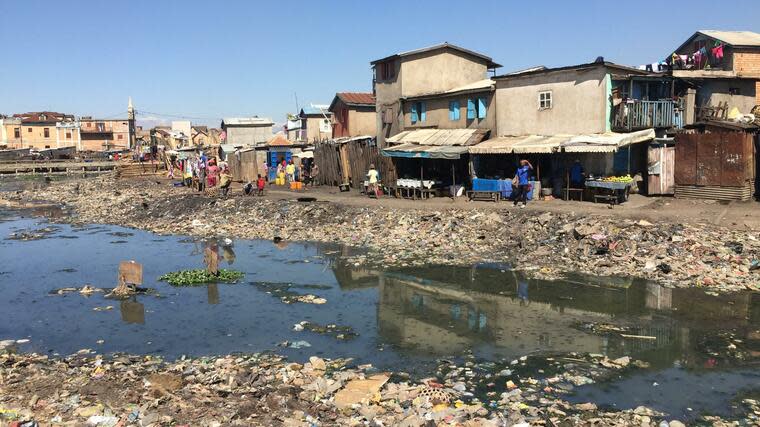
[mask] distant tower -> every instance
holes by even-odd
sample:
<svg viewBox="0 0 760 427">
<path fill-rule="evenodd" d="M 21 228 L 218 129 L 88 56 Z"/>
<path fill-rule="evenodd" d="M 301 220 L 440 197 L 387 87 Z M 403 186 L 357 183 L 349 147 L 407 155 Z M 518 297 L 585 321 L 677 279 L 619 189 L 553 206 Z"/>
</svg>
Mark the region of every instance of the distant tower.
<svg viewBox="0 0 760 427">
<path fill-rule="evenodd" d="M 135 117 L 135 113 L 134 108 L 132 102 L 131 95 L 128 100 L 128 114 L 129 140 L 128 138 L 129 144 L 128 149 L 132 149 L 136 148 L 136 138 Z"/>
</svg>

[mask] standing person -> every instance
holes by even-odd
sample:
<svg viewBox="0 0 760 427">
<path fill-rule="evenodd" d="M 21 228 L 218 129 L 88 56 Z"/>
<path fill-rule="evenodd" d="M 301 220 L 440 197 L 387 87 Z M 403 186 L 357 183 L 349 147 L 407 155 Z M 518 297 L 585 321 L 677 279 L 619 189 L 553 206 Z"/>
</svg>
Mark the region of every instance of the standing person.
<svg viewBox="0 0 760 427">
<path fill-rule="evenodd" d="M 571 188 L 583 188 L 585 172 L 581 164 L 579 159 L 576 159 L 570 170 L 570 180 Z"/>
<path fill-rule="evenodd" d="M 217 183 L 217 178 L 219 174 L 220 169 L 217 165 L 215 159 L 211 159 L 207 168 L 207 179 L 208 187 L 215 187 Z"/>
<path fill-rule="evenodd" d="M 257 192 L 258 196 L 263 196 L 266 183 L 265 179 L 260 175 L 258 175 L 257 184 Z"/>
<path fill-rule="evenodd" d="M 190 187 L 192 187 L 193 170 L 192 163 L 189 159 L 187 159 L 183 161 L 184 166 L 183 173 L 183 178 L 185 186 Z"/>
<path fill-rule="evenodd" d="M 198 159 L 197 166 L 198 188 L 199 193 L 204 191 L 206 179 L 206 168 L 205 155 L 203 155 Z"/>
<path fill-rule="evenodd" d="M 317 164 L 313 164 L 311 169 L 310 176 L 310 186 L 314 186 L 317 179 L 318 179 L 319 173 L 319 168 Z"/>
<path fill-rule="evenodd" d="M 375 168 L 375 164 L 370 164 L 368 173 L 367 174 L 369 185 L 367 190 L 368 194 L 375 194 L 377 197 L 377 188 L 380 176 L 378 171 Z"/>
<path fill-rule="evenodd" d="M 292 159 L 287 165 L 285 169 L 285 171 L 287 179 L 287 183 L 295 182 L 295 174 L 296 168 L 294 163 Z"/>
<path fill-rule="evenodd" d="M 523 204 L 520 208 L 524 208 L 527 204 L 527 197 L 530 185 L 529 182 L 529 173 L 533 168 L 529 161 L 525 159 L 520 161 L 520 166 L 517 170 L 515 177 L 517 180 L 517 189 L 514 200 L 514 204 L 516 207 L 521 200 Z"/>
<path fill-rule="evenodd" d="M 266 180 L 268 180 L 269 173 L 269 167 L 265 159 L 262 164 L 262 173 Z"/>
</svg>

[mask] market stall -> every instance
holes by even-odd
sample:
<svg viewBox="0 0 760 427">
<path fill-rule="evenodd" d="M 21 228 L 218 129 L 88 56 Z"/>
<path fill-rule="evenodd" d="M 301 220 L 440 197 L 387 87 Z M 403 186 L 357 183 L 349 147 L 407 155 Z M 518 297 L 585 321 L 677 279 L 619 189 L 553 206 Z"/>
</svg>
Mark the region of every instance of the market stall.
<svg viewBox="0 0 760 427">
<path fill-rule="evenodd" d="M 627 201 L 630 193 L 633 180 L 629 175 L 622 177 L 612 177 L 597 179 L 587 179 L 584 184 L 591 194 L 593 201 L 598 202 L 603 201 L 612 204 L 618 204 Z"/>
<path fill-rule="evenodd" d="M 392 145 L 382 150 L 382 155 L 392 158 L 399 178 L 392 182 L 385 182 L 385 186 L 391 194 L 397 197 L 418 198 L 424 199 L 445 194 L 454 196 L 462 194 L 464 184 L 469 179 L 467 155 L 468 147 L 478 143 L 487 135 L 488 131 L 480 129 L 420 129 L 411 131 L 405 131 L 386 140 Z"/>
</svg>

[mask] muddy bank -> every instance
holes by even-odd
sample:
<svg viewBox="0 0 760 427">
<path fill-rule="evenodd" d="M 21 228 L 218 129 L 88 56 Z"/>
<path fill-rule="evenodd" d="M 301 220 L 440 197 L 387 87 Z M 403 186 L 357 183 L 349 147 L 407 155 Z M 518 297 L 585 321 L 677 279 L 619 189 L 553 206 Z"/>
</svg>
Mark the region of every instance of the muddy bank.
<svg viewBox="0 0 760 427">
<path fill-rule="evenodd" d="M 178 360 L 170 364 L 153 357 L 118 355 L 107 358 L 93 357 L 84 350 L 77 355 L 59 359 L 33 354 L 22 355 L 6 354 L 0 356 L 0 421 L 64 425 L 135 426 L 184 425 L 214 426 L 227 425 L 399 425 L 406 426 L 441 425 L 494 426 L 517 425 L 598 425 L 683 426 L 681 422 L 645 407 L 622 411 L 601 410 L 591 403 L 570 403 L 562 398 L 574 387 L 619 375 L 627 370 L 637 369 L 637 362 L 624 358 L 612 360 L 602 356 L 578 355 L 539 358 L 525 357 L 498 365 L 480 366 L 470 359 L 458 365 L 450 361 L 442 361 L 436 376 L 415 381 L 402 373 L 378 372 L 370 366 L 348 367 L 350 360 L 328 360 L 313 356 L 304 364 L 290 362 L 279 356 L 261 354 Z M 747 423 L 756 422 L 757 401 L 745 399 L 741 402 Z M 704 416 L 701 420 L 721 425 L 731 425 L 718 417 Z"/>
<path fill-rule="evenodd" d="M 760 237 L 757 232 L 730 229 L 708 224 L 696 225 L 667 222 L 656 223 L 605 216 L 526 212 L 508 208 L 483 212 L 453 208 L 438 211 L 373 207 L 352 207 L 334 203 L 275 199 L 273 194 L 264 199 L 251 197 L 211 198 L 162 182 L 143 180 L 115 180 L 111 175 L 83 181 L 58 183 L 39 189 L 0 194 L 6 205 L 42 200 L 65 204 L 78 214 L 72 221 L 87 223 L 107 223 L 150 230 L 162 234 L 187 234 L 199 236 L 226 236 L 251 239 L 307 240 L 339 243 L 369 248 L 370 255 L 353 260 L 357 264 L 378 263 L 397 266 L 441 264 L 463 265 L 487 261 L 506 262 L 537 277 L 552 278 L 571 272 L 580 272 L 606 276 L 638 276 L 678 287 L 705 287 L 715 291 L 760 290 Z"/>
</svg>

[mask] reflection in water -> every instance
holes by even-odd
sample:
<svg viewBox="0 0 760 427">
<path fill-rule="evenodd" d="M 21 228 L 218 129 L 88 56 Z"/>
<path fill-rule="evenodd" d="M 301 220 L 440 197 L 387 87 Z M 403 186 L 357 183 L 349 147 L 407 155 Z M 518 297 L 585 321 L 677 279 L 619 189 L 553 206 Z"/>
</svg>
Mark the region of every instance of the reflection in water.
<svg viewBox="0 0 760 427">
<path fill-rule="evenodd" d="M 219 304 L 220 300 L 219 293 L 218 284 L 214 283 L 207 284 L 207 298 L 208 304 L 214 305 Z"/>
<path fill-rule="evenodd" d="M 222 247 L 222 252 L 223 259 L 228 263 L 226 264 L 231 265 L 235 262 L 236 256 L 236 255 L 231 245 L 226 245 Z"/>
<path fill-rule="evenodd" d="M 629 355 L 648 361 L 656 367 L 683 366 L 701 368 L 717 365 L 702 349 L 706 339 L 720 331 L 736 330 L 743 339 L 752 342 L 758 328 L 757 295 L 746 293 L 711 297 L 697 290 L 671 289 L 642 281 L 615 279 L 594 287 L 528 279 L 507 271 L 477 268 L 440 267 L 433 269 L 419 269 L 377 273 L 379 286 L 378 331 L 382 338 L 397 345 L 402 351 L 439 356 L 459 354 L 470 348 L 488 357 L 508 357 L 537 352 L 578 352 L 601 353 L 613 357 Z M 656 337 L 645 340 L 595 334 L 583 330 L 577 326 L 586 322 L 623 324 L 633 329 L 635 334 Z"/>
<path fill-rule="evenodd" d="M 135 297 L 129 300 L 122 300 L 120 303 L 120 309 L 122 321 L 128 324 L 145 324 L 145 309 L 143 304 L 137 301 Z"/>
</svg>

